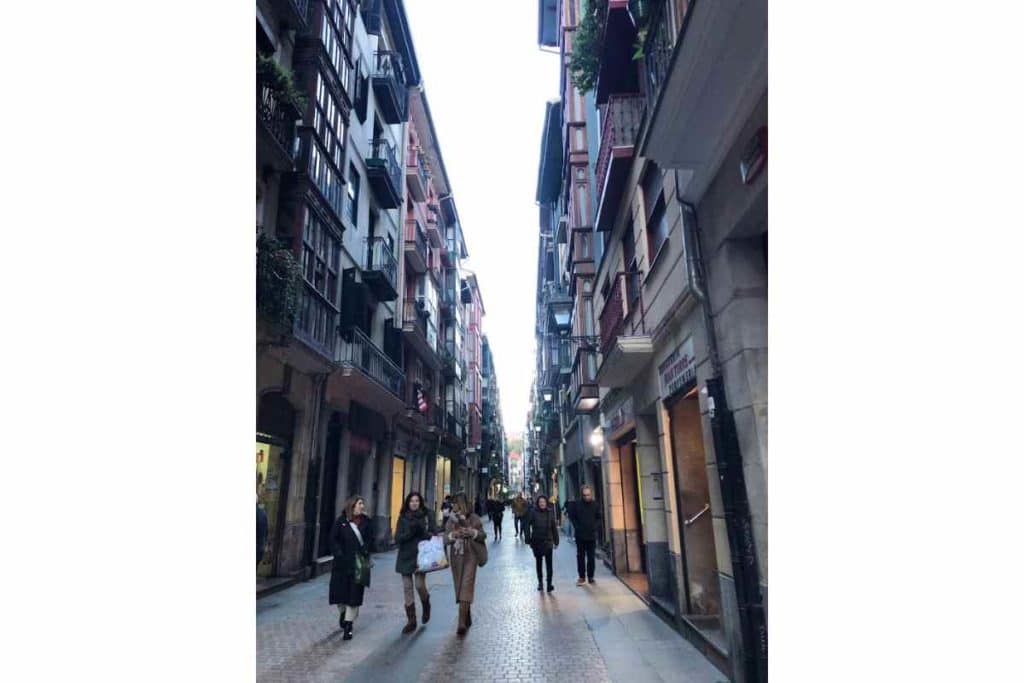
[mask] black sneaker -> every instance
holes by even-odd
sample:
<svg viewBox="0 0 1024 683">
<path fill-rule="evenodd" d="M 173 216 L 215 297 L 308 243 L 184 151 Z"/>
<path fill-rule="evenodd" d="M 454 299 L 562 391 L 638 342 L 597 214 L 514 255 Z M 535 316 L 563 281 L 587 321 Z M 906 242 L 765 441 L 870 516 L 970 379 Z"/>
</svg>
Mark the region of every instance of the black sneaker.
<svg viewBox="0 0 1024 683">
<path fill-rule="evenodd" d="M 595 584 L 595 579 L 591 577 L 591 578 L 588 579 L 588 583 L 592 585 Z"/>
<path fill-rule="evenodd" d="M 547 586 L 547 592 L 551 592 L 555 589 L 554 588 L 553 584 L 549 583 Z"/>
<path fill-rule="evenodd" d="M 539 591 L 543 591 L 543 585 L 542 583 L 538 583 L 537 590 Z"/>
</svg>

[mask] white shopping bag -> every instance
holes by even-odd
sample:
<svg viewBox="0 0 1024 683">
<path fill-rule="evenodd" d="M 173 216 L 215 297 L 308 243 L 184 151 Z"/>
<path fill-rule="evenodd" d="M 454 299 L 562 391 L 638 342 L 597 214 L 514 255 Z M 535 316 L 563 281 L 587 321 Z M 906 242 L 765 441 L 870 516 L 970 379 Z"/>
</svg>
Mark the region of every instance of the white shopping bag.
<svg viewBox="0 0 1024 683">
<path fill-rule="evenodd" d="M 436 535 L 427 540 L 420 541 L 418 544 L 417 571 L 425 573 L 447 568 L 448 566 L 448 561 L 444 551 L 443 537 L 440 535 Z"/>
</svg>

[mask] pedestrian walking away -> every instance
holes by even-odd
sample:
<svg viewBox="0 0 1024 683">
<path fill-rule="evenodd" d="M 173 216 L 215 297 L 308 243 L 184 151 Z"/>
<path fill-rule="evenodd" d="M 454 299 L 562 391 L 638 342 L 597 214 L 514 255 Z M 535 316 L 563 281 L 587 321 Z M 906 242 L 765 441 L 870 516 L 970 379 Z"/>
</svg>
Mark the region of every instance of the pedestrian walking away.
<svg viewBox="0 0 1024 683">
<path fill-rule="evenodd" d="M 463 636 L 472 624 L 471 605 L 474 599 L 476 573 L 479 566 L 486 562 L 486 534 L 479 516 L 474 513 L 466 495 L 459 493 L 454 497 L 452 511 L 445 529 L 445 544 L 450 546 L 450 563 L 456 600 L 459 607 L 457 634 Z"/>
<path fill-rule="evenodd" d="M 514 518 L 515 536 L 517 539 L 521 535 L 525 536 L 525 517 L 527 510 L 527 502 L 522 493 L 523 492 L 519 492 L 513 501 L 511 506 Z"/>
<path fill-rule="evenodd" d="M 496 542 L 501 540 L 504 505 L 502 501 L 495 499 L 490 499 L 488 502 L 488 514 L 491 520 L 493 526 L 494 536 Z"/>
<path fill-rule="evenodd" d="M 357 495 L 349 499 L 343 510 L 342 516 L 337 519 L 332 530 L 331 538 L 334 557 L 329 590 L 329 602 L 339 606 L 339 625 L 344 630 L 343 640 L 350 640 L 353 636 L 353 624 L 359 613 L 359 607 L 363 604 L 364 592 L 370 585 L 370 543 L 373 537 L 370 523 L 365 514 L 365 499 Z"/>
<path fill-rule="evenodd" d="M 597 532 L 600 524 L 601 514 L 599 506 L 595 501 L 593 488 L 587 484 L 581 488 L 582 499 L 569 506 L 567 511 L 574 529 L 576 544 L 578 577 L 577 586 L 583 586 L 586 581 L 594 585 L 595 559 Z"/>
<path fill-rule="evenodd" d="M 402 576 L 404 595 L 404 602 L 407 622 L 401 633 L 409 633 L 416 629 L 416 615 L 414 589 L 419 595 L 422 607 L 422 624 L 427 624 L 430 618 L 431 608 L 429 595 L 426 585 L 425 574 L 417 570 L 418 542 L 430 539 L 436 532 L 433 515 L 425 509 L 421 493 L 414 491 L 408 494 L 401 509 L 394 537 L 398 550 L 396 561 L 396 572 Z"/>
<path fill-rule="evenodd" d="M 537 590 L 541 592 L 544 588 L 542 568 L 542 562 L 546 565 L 547 575 L 547 592 L 554 591 L 552 570 L 553 556 L 553 549 L 558 546 L 559 538 L 556 517 L 546 496 L 540 494 L 536 501 L 536 507 L 527 515 L 526 530 L 526 542 L 532 547 L 535 560 L 538 583 Z"/>
</svg>

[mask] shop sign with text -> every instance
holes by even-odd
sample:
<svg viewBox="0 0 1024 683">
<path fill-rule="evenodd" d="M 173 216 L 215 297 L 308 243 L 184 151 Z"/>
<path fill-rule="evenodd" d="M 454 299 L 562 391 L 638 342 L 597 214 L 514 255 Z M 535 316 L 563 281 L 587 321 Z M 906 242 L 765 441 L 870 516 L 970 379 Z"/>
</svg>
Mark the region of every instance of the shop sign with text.
<svg viewBox="0 0 1024 683">
<path fill-rule="evenodd" d="M 658 367 L 663 399 L 667 398 L 689 383 L 696 380 L 696 360 L 694 354 L 692 336 L 683 341 Z"/>
</svg>

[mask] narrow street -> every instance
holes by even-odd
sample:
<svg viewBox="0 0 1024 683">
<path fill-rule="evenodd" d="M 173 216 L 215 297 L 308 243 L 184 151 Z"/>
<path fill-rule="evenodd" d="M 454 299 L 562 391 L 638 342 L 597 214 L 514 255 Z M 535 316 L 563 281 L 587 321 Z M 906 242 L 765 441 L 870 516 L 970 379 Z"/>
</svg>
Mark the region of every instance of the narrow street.
<svg viewBox="0 0 1024 683">
<path fill-rule="evenodd" d="M 700 653 L 657 617 L 599 561 L 595 585 L 575 586 L 575 545 L 566 538 L 554 553 L 555 592 L 537 593 L 532 550 L 515 536 L 510 519 L 505 521 L 506 536 L 499 543 L 490 543 L 490 559 L 478 574 L 473 626 L 463 639 L 455 635 L 456 613 L 450 571 L 428 574 L 433 610 L 430 622 L 408 635 L 401 635 L 404 617 L 400 575 L 394 572 L 395 551 L 375 555 L 373 577 L 351 641 L 342 641 L 336 608 L 327 603 L 329 574 L 257 600 L 257 680 L 262 681 L 536 681 L 683 681 L 689 683 L 715 683 L 726 679 Z"/>
</svg>

